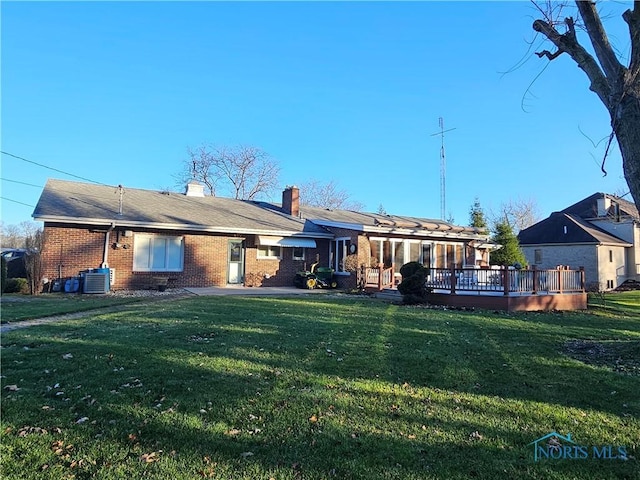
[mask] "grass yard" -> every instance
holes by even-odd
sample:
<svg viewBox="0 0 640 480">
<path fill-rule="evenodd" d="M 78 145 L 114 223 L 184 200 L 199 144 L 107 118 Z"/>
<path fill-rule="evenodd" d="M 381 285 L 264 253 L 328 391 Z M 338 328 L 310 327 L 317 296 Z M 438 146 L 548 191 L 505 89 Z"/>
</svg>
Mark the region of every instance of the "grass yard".
<svg viewBox="0 0 640 480">
<path fill-rule="evenodd" d="M 1 299 L 0 324 L 12 323 L 31 319 L 90 310 L 134 303 L 144 299 L 139 297 L 119 297 L 104 295 L 61 294 L 50 294 L 38 296 L 32 296 L 20 294 L 3 294 Z"/>
<path fill-rule="evenodd" d="M 366 299 L 329 297 L 289 298 L 198 297 L 145 305 L 133 304 L 121 311 L 7 332 L 2 336 L 1 477 L 15 479 L 134 479 L 437 479 L 500 478 L 555 479 L 636 479 L 640 477 L 640 375 L 635 363 L 640 357 L 640 316 L 624 309 L 599 309 L 595 312 L 498 314 L 403 307 Z M 588 458 L 534 461 L 533 441 L 553 431 L 566 435 L 588 450 Z M 623 446 L 627 458 L 593 458 L 593 446 L 602 455 L 612 445 L 612 457 Z"/>
</svg>

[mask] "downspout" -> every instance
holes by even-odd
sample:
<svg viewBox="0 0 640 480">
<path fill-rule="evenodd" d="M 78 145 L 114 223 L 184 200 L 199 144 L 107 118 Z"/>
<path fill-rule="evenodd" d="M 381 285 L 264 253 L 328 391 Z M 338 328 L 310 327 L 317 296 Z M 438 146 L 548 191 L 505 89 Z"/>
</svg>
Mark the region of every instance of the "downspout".
<svg viewBox="0 0 640 480">
<path fill-rule="evenodd" d="M 100 266 L 100 268 L 108 268 L 108 251 L 110 240 L 110 233 L 114 230 L 116 226 L 116 222 L 112 222 L 108 230 L 106 231 L 105 236 L 105 242 L 104 247 L 103 260 Z"/>
</svg>

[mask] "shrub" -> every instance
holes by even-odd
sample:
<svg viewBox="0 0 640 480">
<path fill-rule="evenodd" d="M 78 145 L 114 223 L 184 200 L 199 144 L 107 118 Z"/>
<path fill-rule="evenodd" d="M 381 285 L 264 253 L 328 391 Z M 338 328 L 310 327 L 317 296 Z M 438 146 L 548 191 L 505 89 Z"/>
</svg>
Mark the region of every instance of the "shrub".
<svg viewBox="0 0 640 480">
<path fill-rule="evenodd" d="M 408 304 L 418 304 L 427 302 L 427 289 L 425 284 L 428 271 L 424 266 L 417 262 L 410 262 L 400 267 L 400 272 L 402 275 L 402 281 L 398 286 L 398 290 L 403 296 L 403 303 Z"/>
<path fill-rule="evenodd" d="M 411 276 L 415 274 L 421 270 L 425 270 L 425 277 L 426 275 L 426 270 L 424 266 L 418 262 L 412 261 L 401 266 L 400 271 L 401 276 L 402 275 L 403 279 Z"/>
<path fill-rule="evenodd" d="M 6 282 L 4 293 L 22 293 L 24 294 L 29 293 L 29 286 L 28 282 L 26 278 L 8 278 Z"/>
</svg>

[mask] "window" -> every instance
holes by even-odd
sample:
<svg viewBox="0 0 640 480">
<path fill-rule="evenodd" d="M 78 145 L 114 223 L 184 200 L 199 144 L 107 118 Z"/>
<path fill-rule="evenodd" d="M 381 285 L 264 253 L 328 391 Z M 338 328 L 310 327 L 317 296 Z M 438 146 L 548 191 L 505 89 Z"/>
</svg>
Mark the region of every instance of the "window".
<svg viewBox="0 0 640 480">
<path fill-rule="evenodd" d="M 429 244 L 422 244 L 422 263 L 425 267 L 430 268 L 431 266 L 431 245 Z"/>
<path fill-rule="evenodd" d="M 349 250 L 351 243 L 350 238 L 339 238 L 330 243 L 330 266 L 337 272 L 346 272 L 345 267 L 345 257 L 349 254 Z"/>
<path fill-rule="evenodd" d="M 304 260 L 305 258 L 305 248 L 303 247 L 294 247 L 292 248 L 293 254 L 292 252 L 293 260 Z"/>
<path fill-rule="evenodd" d="M 435 268 L 462 268 L 465 258 L 464 244 L 456 243 L 437 243 L 435 246 Z"/>
<path fill-rule="evenodd" d="M 535 249 L 534 252 L 534 260 L 535 264 L 541 264 L 543 261 L 543 253 L 541 249 Z"/>
<path fill-rule="evenodd" d="M 399 273 L 402 266 L 406 263 L 404 260 L 404 244 L 401 240 L 400 242 L 394 242 L 394 271 Z"/>
<path fill-rule="evenodd" d="M 281 252 L 281 247 L 279 246 L 263 245 L 258 247 L 257 258 L 262 259 L 279 259 Z"/>
<path fill-rule="evenodd" d="M 134 271 L 155 271 L 160 272 L 183 271 L 184 246 L 184 238 L 181 236 L 168 236 L 137 234 L 134 238 Z"/>
<path fill-rule="evenodd" d="M 613 250 L 609 250 L 609 262 L 613 263 L 614 259 L 613 258 Z"/>
<path fill-rule="evenodd" d="M 436 244 L 436 262 L 435 267 L 438 268 L 446 268 L 446 260 L 445 245 L 441 244 Z"/>
</svg>

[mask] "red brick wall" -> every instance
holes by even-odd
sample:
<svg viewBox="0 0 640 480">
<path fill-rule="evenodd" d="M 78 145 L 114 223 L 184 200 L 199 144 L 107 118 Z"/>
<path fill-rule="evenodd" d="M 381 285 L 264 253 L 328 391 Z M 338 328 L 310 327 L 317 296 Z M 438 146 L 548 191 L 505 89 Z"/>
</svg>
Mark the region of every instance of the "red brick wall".
<svg viewBox="0 0 640 480">
<path fill-rule="evenodd" d="M 210 234 L 196 234 L 185 232 L 155 232 L 163 234 L 184 235 L 184 267 L 182 272 L 133 272 L 133 236 L 125 237 L 123 231 L 132 229 L 119 227 L 110 233 L 107 262 L 110 268 L 115 269 L 115 280 L 112 289 L 135 289 L 155 287 L 154 277 L 170 278 L 170 286 L 189 287 L 226 286 L 227 280 L 228 241 L 238 237 Z M 45 223 L 45 243 L 43 251 L 44 276 L 50 279 L 59 278 L 59 267 L 63 278 L 78 275 L 81 271 L 99 267 L 103 260 L 107 227 L 79 226 Z M 296 272 L 310 267 L 319 253 L 322 266 L 328 263 L 329 240 L 317 240 L 317 249 L 306 249 L 304 261 L 293 260 L 292 248 L 282 248 L 282 260 L 258 259 L 255 236 L 248 234 L 245 238 L 245 282 L 254 286 L 291 286 Z M 140 233 L 153 233 L 150 229 Z"/>
</svg>

